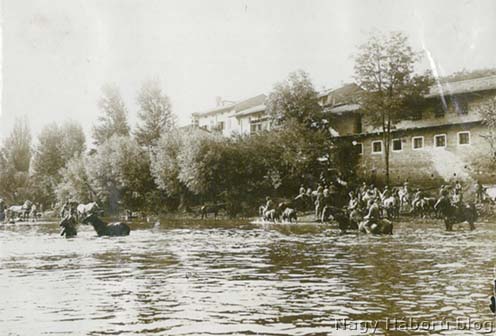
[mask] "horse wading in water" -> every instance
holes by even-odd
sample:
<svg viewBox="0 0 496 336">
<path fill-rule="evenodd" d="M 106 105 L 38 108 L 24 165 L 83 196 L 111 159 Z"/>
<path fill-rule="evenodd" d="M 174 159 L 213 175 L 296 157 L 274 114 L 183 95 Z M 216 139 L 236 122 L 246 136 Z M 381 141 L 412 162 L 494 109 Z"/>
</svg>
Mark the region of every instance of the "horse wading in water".
<svg viewBox="0 0 496 336">
<path fill-rule="evenodd" d="M 99 210 L 99 207 L 97 203 L 95 202 L 91 202 L 87 204 L 79 204 L 76 208 L 76 213 L 78 218 L 84 218 L 90 214 L 95 213 Z"/>
<path fill-rule="evenodd" d="M 477 211 L 474 204 L 466 205 L 463 204 L 458 207 L 452 204 L 448 198 L 442 198 L 438 200 L 435 206 L 435 210 L 439 212 L 444 220 L 446 229 L 447 231 L 451 231 L 454 224 L 468 222 L 469 226 L 471 230 L 476 229 L 474 224 L 478 217 Z"/>
<path fill-rule="evenodd" d="M 118 222 L 108 224 L 104 222 L 93 213 L 85 217 L 82 221 L 83 224 L 88 224 L 92 225 L 95 231 L 97 232 L 98 236 L 126 236 L 130 234 L 130 227 L 126 223 Z"/>
</svg>

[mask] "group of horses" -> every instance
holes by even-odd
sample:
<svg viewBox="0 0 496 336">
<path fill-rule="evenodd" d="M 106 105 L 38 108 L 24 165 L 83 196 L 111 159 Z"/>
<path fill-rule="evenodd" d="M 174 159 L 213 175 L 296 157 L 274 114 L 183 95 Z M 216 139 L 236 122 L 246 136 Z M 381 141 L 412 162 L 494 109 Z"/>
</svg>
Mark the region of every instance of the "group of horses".
<svg viewBox="0 0 496 336">
<path fill-rule="evenodd" d="M 38 211 L 36 206 L 30 200 L 26 200 L 22 205 L 12 205 L 5 208 L 5 213 L 4 217 L 6 222 L 27 221 L 31 220 L 35 221 L 42 215 Z"/>
<path fill-rule="evenodd" d="M 322 222 L 336 221 L 340 230 L 344 232 L 349 229 L 357 229 L 363 232 L 392 234 L 393 220 L 397 220 L 402 214 L 424 218 L 429 217 L 443 220 L 447 231 L 451 231 L 456 223 L 468 223 L 471 230 L 475 228 L 474 224 L 478 217 L 478 212 L 474 203 L 454 205 L 448 197 L 442 197 L 438 199 L 434 197 L 424 196 L 417 198 L 413 197 L 413 194 L 402 188 L 395 188 L 385 197 L 380 193 L 371 197 L 372 193 L 365 193 L 359 196 L 355 194 L 358 199 L 358 206 L 351 208 L 343 201 L 343 195 L 335 194 L 330 197 L 336 203 L 332 205 L 325 204 L 319 211 L 318 218 Z M 300 194 L 290 202 L 281 202 L 268 210 L 265 204 L 259 207 L 259 216 L 263 222 L 281 223 L 297 221 L 297 213 L 308 211 L 315 202 L 315 192 L 307 195 Z M 368 205 L 372 199 L 379 204 L 381 219 L 371 228 L 367 226 L 367 222 L 364 218 L 368 211 Z"/>
</svg>

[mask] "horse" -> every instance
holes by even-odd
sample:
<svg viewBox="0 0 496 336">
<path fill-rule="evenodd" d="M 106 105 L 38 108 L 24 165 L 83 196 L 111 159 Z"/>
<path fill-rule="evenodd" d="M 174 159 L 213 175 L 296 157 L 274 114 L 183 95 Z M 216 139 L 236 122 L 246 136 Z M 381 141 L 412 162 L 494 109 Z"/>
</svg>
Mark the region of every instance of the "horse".
<svg viewBox="0 0 496 336">
<path fill-rule="evenodd" d="M 11 218 L 16 217 L 16 216 L 22 220 L 28 220 L 30 211 L 33 204 L 30 200 L 26 200 L 23 205 L 13 205 L 8 208 L 7 208 L 9 216 L 7 217 Z"/>
<path fill-rule="evenodd" d="M 201 219 L 204 219 L 208 217 L 208 214 L 213 214 L 214 216 L 214 218 L 216 218 L 220 210 L 225 210 L 225 205 L 223 204 L 218 205 L 214 204 L 214 205 L 207 206 L 209 205 L 203 205 L 200 209 L 200 213 Z"/>
<path fill-rule="evenodd" d="M 359 223 L 359 232 L 363 233 L 372 234 L 387 234 L 392 235 L 393 233 L 393 222 L 387 219 L 380 219 L 377 223 L 373 223 L 369 226 L 367 225 L 368 221 L 365 220 Z"/>
<path fill-rule="evenodd" d="M 436 211 L 435 211 L 434 207 L 436 203 L 436 199 L 432 197 L 423 197 L 415 203 L 415 205 L 412 204 L 412 213 L 414 214 L 418 214 L 421 218 L 425 218 L 429 213 L 432 217 L 434 215 Z"/>
<path fill-rule="evenodd" d="M 108 224 L 99 219 L 95 213 L 91 213 L 81 220 L 83 224 L 88 224 L 92 225 L 98 236 L 126 236 L 130 234 L 130 227 L 125 223 L 121 222 L 117 222 Z"/>
<path fill-rule="evenodd" d="M 442 216 L 444 220 L 446 231 L 452 231 L 453 224 L 462 223 L 468 222 L 470 229 L 472 230 L 476 229 L 474 223 L 478 218 L 478 214 L 474 203 L 467 205 L 462 205 L 459 207 L 453 205 L 447 197 L 438 200 L 435 206 L 435 210 L 439 212 Z"/>
<path fill-rule="evenodd" d="M 346 233 L 347 230 L 352 229 L 356 229 L 357 227 L 351 219 L 351 216 L 344 210 L 340 208 L 331 206 L 324 207 L 322 218 L 324 222 L 329 220 L 331 216 L 337 223 L 339 228 L 342 233 Z"/>
<path fill-rule="evenodd" d="M 282 220 L 285 221 L 292 223 L 293 221 L 296 222 L 297 220 L 297 213 L 295 209 L 288 207 L 286 207 L 283 211 L 281 215 Z"/>
<path fill-rule="evenodd" d="M 397 218 L 399 218 L 400 210 L 400 201 L 399 197 L 395 196 L 391 196 L 386 198 L 383 200 L 383 207 L 386 213 L 386 217 L 390 219 Z"/>
<path fill-rule="evenodd" d="M 63 236 L 65 235 L 66 238 L 70 238 L 75 236 L 77 235 L 77 231 L 76 226 L 77 222 L 74 216 L 69 215 L 69 216 L 64 217 L 61 221 L 59 225 L 62 229 L 60 235 Z"/>
<path fill-rule="evenodd" d="M 276 223 L 277 222 L 281 220 L 281 211 L 279 208 L 277 208 L 273 209 L 264 211 L 262 218 L 263 221 Z"/>
<path fill-rule="evenodd" d="M 95 202 L 89 202 L 91 203 L 83 204 L 79 204 L 76 208 L 76 214 L 78 219 L 81 218 L 83 218 L 87 216 L 92 213 L 95 213 L 99 208 L 98 204 Z"/>
</svg>

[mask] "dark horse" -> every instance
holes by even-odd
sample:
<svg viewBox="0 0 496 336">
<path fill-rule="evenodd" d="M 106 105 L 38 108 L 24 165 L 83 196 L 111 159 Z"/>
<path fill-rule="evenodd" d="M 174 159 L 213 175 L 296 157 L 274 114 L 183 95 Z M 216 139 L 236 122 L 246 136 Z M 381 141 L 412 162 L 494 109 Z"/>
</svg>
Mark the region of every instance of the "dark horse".
<svg viewBox="0 0 496 336">
<path fill-rule="evenodd" d="M 200 213 L 201 219 L 204 219 L 208 217 L 208 214 L 213 214 L 215 219 L 220 211 L 221 210 L 225 210 L 225 204 L 214 204 L 214 205 L 207 206 L 209 205 L 203 205 L 200 209 Z"/>
<path fill-rule="evenodd" d="M 337 207 L 329 206 L 325 206 L 323 210 L 323 215 L 322 217 L 324 222 L 328 221 L 331 216 L 337 222 L 338 226 L 342 233 L 346 233 L 348 229 L 355 230 L 358 228 L 357 223 L 351 220 L 350 215 L 346 211 L 341 209 Z"/>
<path fill-rule="evenodd" d="M 478 217 L 477 211 L 474 204 L 466 205 L 462 205 L 461 207 L 457 207 L 451 204 L 450 200 L 446 198 L 441 198 L 436 204 L 435 210 L 439 212 L 444 220 L 446 229 L 447 231 L 451 231 L 453 227 L 453 224 L 468 222 L 471 230 L 476 229 L 474 224 Z"/>
<path fill-rule="evenodd" d="M 75 236 L 77 235 L 77 231 L 76 227 L 77 223 L 76 218 L 73 216 L 65 216 L 61 221 L 59 225 L 63 228 L 60 235 L 63 236 L 65 235 L 66 238 L 70 238 Z"/>
<path fill-rule="evenodd" d="M 112 223 L 108 224 L 99 219 L 96 214 L 92 213 L 85 217 L 82 221 L 82 223 L 92 225 L 95 230 L 99 236 L 125 236 L 129 235 L 130 231 L 130 227 L 125 223 L 120 222 Z"/>
</svg>

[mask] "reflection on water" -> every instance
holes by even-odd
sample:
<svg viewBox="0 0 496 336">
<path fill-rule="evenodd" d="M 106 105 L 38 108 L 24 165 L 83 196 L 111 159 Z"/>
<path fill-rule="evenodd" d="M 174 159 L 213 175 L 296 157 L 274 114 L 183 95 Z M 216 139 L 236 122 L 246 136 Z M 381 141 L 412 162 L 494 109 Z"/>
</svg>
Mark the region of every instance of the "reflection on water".
<svg viewBox="0 0 496 336">
<path fill-rule="evenodd" d="M 405 331 L 395 331 L 385 324 L 385 319 L 408 318 L 418 321 L 432 321 L 464 319 L 494 322 L 488 307 L 494 265 L 496 229 L 490 224 L 482 224 L 474 231 L 443 232 L 441 224 L 399 224 L 393 236 L 379 237 L 338 234 L 337 230 L 324 226 L 257 226 L 239 222 L 187 222 L 175 221 L 156 226 L 136 223 L 129 237 L 97 238 L 90 227 L 82 226 L 76 239 L 60 238 L 58 225 L 54 223 L 3 225 L 0 229 L 0 326 L 1 334 L 24 335 L 45 334 L 112 335 L 158 334 L 163 335 L 322 335 L 328 333 L 334 335 L 364 334 L 364 330 L 344 330 L 343 322 L 379 322 L 377 334 L 405 335 Z M 438 334 L 478 334 L 477 330 L 443 330 L 439 329 Z"/>
</svg>

